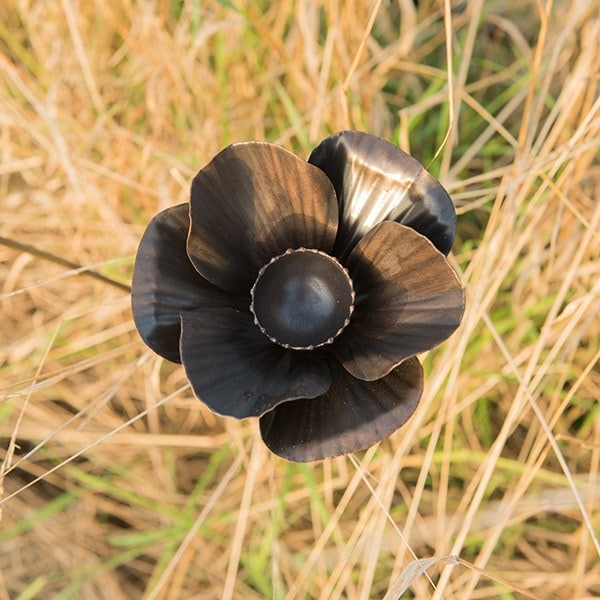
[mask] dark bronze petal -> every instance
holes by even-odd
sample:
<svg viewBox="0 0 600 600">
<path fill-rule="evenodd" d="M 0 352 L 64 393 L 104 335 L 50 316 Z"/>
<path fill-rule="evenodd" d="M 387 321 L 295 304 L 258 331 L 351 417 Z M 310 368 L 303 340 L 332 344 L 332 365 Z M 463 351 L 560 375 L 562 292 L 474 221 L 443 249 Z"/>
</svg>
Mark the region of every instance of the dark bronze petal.
<svg viewBox="0 0 600 600">
<path fill-rule="evenodd" d="M 260 426 L 262 437 L 268 447 L 276 454 L 290 461 L 308 462 L 355 452 L 366 448 L 387 437 L 406 422 L 416 409 L 423 390 L 423 370 L 417 358 L 413 357 L 402 363 L 384 378 L 371 382 L 355 379 L 333 360 L 331 367 L 333 380 L 329 391 L 317 398 L 296 400 L 282 404 L 260 418 Z"/>
<path fill-rule="evenodd" d="M 463 290 L 457 276 L 444 257 L 427 238 L 410 228 L 394 222 L 386 221 L 376 226 L 359 242 L 350 255 L 348 266 L 356 291 L 356 307 L 350 323 L 333 346 L 333 350 L 345 368 L 353 375 L 361 379 L 372 380 L 381 378 L 404 359 L 431 348 L 446 339 L 459 326 L 464 310 Z"/>
<path fill-rule="evenodd" d="M 272 343 L 256 326 L 248 313 L 231 309 L 202 309 L 182 314 L 181 357 L 189 380 L 197 397 L 218 414 L 240 418 L 259 416 L 285 401 L 321 395 L 330 387 L 331 377 L 327 364 L 313 353 L 288 350 Z"/>
<path fill-rule="evenodd" d="M 169 208 L 159 213 L 150 221 L 140 242 L 135 261 L 132 284 L 132 307 L 135 324 L 144 342 L 153 350 L 165 358 L 174 362 L 180 362 L 179 342 L 181 331 L 180 312 L 203 307 L 237 306 L 250 301 L 237 298 L 219 289 L 199 275 L 189 260 L 186 251 L 186 241 L 189 229 L 188 203 Z"/>
<path fill-rule="evenodd" d="M 456 227 L 456 214 L 452 201 L 443 186 L 415 159 L 387 141 L 367 133 L 352 131 L 343 131 L 325 139 L 311 154 L 309 162 L 316 165 L 326 173 L 334 185 L 340 206 L 340 229 L 335 248 L 336 255 L 345 258 L 362 236 L 374 225 L 384 220 L 393 220 L 412 228 L 428 238 L 446 256 L 453 244 Z"/>
<path fill-rule="evenodd" d="M 304 247 L 330 251 L 337 231 L 338 209 L 333 186 L 323 172 L 273 143 L 247 142 L 232 145 L 224 149 L 194 177 L 191 193 L 191 227 L 188 243 L 188 253 L 194 265 L 202 275 L 223 289 L 245 293 L 249 292 L 260 268 L 272 258 L 291 248 Z"/>
</svg>

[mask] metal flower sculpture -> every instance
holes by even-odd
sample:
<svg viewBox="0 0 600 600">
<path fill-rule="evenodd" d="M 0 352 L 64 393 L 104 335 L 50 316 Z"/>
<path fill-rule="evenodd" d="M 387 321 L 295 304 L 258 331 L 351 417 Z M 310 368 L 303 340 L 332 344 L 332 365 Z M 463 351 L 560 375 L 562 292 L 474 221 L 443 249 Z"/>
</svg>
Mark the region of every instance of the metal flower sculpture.
<svg viewBox="0 0 600 600">
<path fill-rule="evenodd" d="M 193 178 L 190 203 L 168 208 L 154 217 L 143 235 L 134 266 L 132 300 L 134 320 L 143 340 L 151 349 L 170 361 L 182 363 L 195 393 L 213 412 L 238 418 L 259 417 L 263 441 L 274 453 L 291 461 L 313 461 L 361 450 L 385 438 L 406 422 L 416 408 L 423 390 L 423 370 L 415 355 L 443 342 L 460 324 L 464 307 L 463 288 L 446 259 L 454 238 L 457 215 L 445 189 L 416 160 L 384 140 L 362 132 L 343 131 L 323 140 L 306 162 L 275 144 L 255 142 L 233 144 L 221 152 Z"/>
</svg>

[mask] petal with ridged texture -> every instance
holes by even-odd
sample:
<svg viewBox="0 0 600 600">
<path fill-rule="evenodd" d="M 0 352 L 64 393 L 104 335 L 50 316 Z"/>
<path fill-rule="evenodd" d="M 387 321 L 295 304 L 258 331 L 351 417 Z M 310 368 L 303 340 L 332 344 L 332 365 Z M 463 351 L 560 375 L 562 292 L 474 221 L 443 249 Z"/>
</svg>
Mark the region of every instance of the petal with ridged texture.
<svg viewBox="0 0 600 600">
<path fill-rule="evenodd" d="M 286 150 L 273 144 L 258 142 L 247 142 L 232 145 L 224 149 L 194 177 L 191 193 L 191 228 L 188 240 L 188 253 L 195 267 L 209 280 L 226 290 L 245 293 L 249 291 L 260 268 L 272 258 L 291 248 L 303 247 L 331 251 L 337 230 L 338 209 L 333 186 L 321 170 L 307 163 Z"/>
<path fill-rule="evenodd" d="M 423 389 L 423 371 L 418 359 L 413 357 L 402 363 L 384 378 L 371 382 L 355 379 L 333 360 L 331 367 L 333 380 L 330 389 L 323 395 L 313 399 L 303 399 L 284 403 L 260 418 L 261 435 L 267 446 L 276 454 L 290 461 L 307 462 L 343 455 L 365 449 L 390 435 L 408 420 L 418 405 Z"/>
<path fill-rule="evenodd" d="M 352 252 L 347 265 L 356 290 L 356 306 L 350 323 L 332 349 L 345 368 L 354 376 L 366 380 L 379 379 L 406 358 L 429 349 L 444 341 L 459 326 L 464 310 L 464 295 L 459 279 L 444 257 L 427 238 L 410 228 L 388 220 L 374 227 L 357 245 Z"/>
<path fill-rule="evenodd" d="M 256 326 L 248 313 L 230 309 L 205 309 L 182 314 L 181 355 L 186 374 L 197 397 L 217 414 L 239 418 L 260 416 L 284 401 L 321 395 L 329 388 L 331 381 L 330 369 L 323 360 L 315 360 L 315 354 L 284 349 L 270 341 Z"/>
<path fill-rule="evenodd" d="M 238 306 L 243 301 L 218 288 L 200 276 L 189 260 L 186 251 L 186 241 L 189 229 L 189 205 L 186 203 L 169 208 L 159 213 L 150 221 L 140 242 L 135 261 L 132 283 L 132 308 L 135 324 L 144 342 L 154 351 L 165 358 L 174 362 L 180 362 L 179 345 L 181 331 L 180 312 L 203 307 Z"/>
<path fill-rule="evenodd" d="M 428 238 L 446 256 L 453 244 L 456 227 L 456 215 L 453 203 L 443 186 L 415 159 L 387 141 L 370 134 L 354 131 L 343 131 L 326 138 L 310 155 L 309 162 L 316 165 L 326 173 L 333 183 L 340 205 L 340 229 L 335 249 L 336 255 L 344 258 L 372 226 L 384 220 L 392 220 L 411 227 Z"/>
</svg>

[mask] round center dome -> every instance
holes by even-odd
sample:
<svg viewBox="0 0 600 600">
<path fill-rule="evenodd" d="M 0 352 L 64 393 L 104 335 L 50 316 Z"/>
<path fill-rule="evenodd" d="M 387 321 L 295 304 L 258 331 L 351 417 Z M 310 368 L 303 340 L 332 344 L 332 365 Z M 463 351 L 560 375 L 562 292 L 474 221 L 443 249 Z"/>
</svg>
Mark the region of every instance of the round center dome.
<svg viewBox="0 0 600 600">
<path fill-rule="evenodd" d="M 351 280 L 347 272 L 336 259 L 323 252 L 316 250 L 302 248 L 288 251 L 274 258 L 261 269 L 251 291 L 252 299 L 251 308 L 257 325 L 272 341 L 287 348 L 298 349 L 309 349 L 333 342 L 349 322 L 354 306 L 354 293 Z"/>
</svg>

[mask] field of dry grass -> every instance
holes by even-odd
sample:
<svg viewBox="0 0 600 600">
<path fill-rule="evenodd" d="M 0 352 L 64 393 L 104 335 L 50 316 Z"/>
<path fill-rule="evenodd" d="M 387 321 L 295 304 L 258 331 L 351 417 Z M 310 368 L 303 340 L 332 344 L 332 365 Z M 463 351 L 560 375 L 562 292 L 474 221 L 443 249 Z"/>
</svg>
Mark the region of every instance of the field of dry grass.
<svg viewBox="0 0 600 600">
<path fill-rule="evenodd" d="M 0 599 L 383 599 L 594 598 L 600 596 L 600 162 L 600 9 L 595 0 L 473 0 L 445 5 L 441 0 L 330 0 L 190 0 L 2 1 L 0 8 L 0 448 Z M 372 131 L 411 152 L 444 183 L 457 205 L 458 231 L 452 260 L 468 292 L 464 323 L 449 340 L 425 356 L 426 390 L 415 416 L 390 439 L 358 455 L 305 465 L 285 463 L 265 450 L 253 420 L 239 422 L 211 414 L 193 397 L 181 367 L 164 362 L 143 345 L 133 325 L 128 289 L 136 246 L 147 222 L 158 210 L 187 200 L 192 175 L 229 142 L 253 139 L 278 142 L 303 157 L 326 135 L 346 128 Z"/>
</svg>

